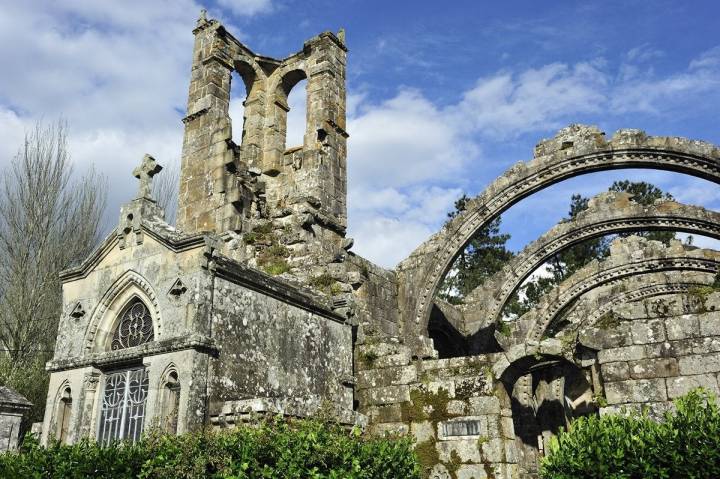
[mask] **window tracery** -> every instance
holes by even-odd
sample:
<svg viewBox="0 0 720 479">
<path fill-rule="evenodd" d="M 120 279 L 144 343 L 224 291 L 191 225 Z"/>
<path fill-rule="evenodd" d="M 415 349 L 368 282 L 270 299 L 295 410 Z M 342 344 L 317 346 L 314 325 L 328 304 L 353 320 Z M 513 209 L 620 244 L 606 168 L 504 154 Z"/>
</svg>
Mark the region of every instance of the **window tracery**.
<svg viewBox="0 0 720 479">
<path fill-rule="evenodd" d="M 146 402 L 149 382 L 146 369 L 132 369 L 117 372 L 106 375 L 105 380 L 100 419 L 100 428 L 98 434 L 98 441 L 105 446 L 117 440 L 128 440 L 135 443 L 139 439 L 143 429 Z"/>
<path fill-rule="evenodd" d="M 146 306 L 141 301 L 137 300 L 126 308 L 114 333 L 111 344 L 111 350 L 117 350 L 137 346 L 154 340 L 154 335 L 152 317 Z"/>
</svg>

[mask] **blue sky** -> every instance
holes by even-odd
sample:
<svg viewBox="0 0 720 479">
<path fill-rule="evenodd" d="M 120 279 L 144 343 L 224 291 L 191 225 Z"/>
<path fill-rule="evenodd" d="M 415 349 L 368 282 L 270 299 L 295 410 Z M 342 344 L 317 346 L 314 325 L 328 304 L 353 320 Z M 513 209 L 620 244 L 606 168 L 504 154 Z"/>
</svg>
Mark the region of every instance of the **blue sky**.
<svg viewBox="0 0 720 479">
<path fill-rule="evenodd" d="M 5 165 L 16 151 L 24 133 L 37 119 L 52 120 L 62 115 L 70 124 L 72 157 L 80 170 L 91 163 L 110 178 L 108 225 L 114 221 L 120 204 L 131 197 L 135 188 L 130 172 L 146 151 L 163 164 L 178 163 L 192 47 L 191 30 L 202 6 L 257 53 L 281 58 L 300 49 L 304 40 L 322 31 L 346 28 L 348 45 L 349 161 L 349 234 L 356 239 L 355 251 L 385 266 L 392 266 L 441 226 L 454 200 L 463 192 L 475 195 L 513 163 L 531 158 L 533 145 L 569 123 L 594 123 L 609 134 L 620 128 L 641 128 L 650 134 L 685 136 L 720 144 L 720 35 L 717 28 L 720 6 L 716 1 L 501 2 L 221 0 L 205 3 L 188 0 L 162 1 L 116 1 L 73 0 L 54 2 L 0 0 L 0 166 Z M 670 173 L 633 170 L 590 175 L 561 183 L 513 207 L 504 217 L 503 229 L 512 234 L 511 247 L 519 249 L 565 216 L 571 193 L 595 194 L 606 189 L 616 179 L 630 178 L 651 181 L 674 194 L 680 200 L 720 211 L 720 188 L 708 182 Z M 291 117 L 302 119 L 302 96 L 295 91 L 291 100 Z M 239 116 L 243 91 L 235 91 L 231 112 Z M 293 122 L 290 135 L 297 135 L 303 125 Z M 718 245 L 701 239 L 698 244 Z"/>
</svg>

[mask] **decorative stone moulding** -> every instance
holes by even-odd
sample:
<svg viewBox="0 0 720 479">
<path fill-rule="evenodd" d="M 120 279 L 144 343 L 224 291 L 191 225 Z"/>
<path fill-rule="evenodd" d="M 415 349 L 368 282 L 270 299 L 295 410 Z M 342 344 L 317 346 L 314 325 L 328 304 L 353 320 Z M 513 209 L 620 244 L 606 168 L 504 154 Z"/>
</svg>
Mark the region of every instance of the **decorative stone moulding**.
<svg viewBox="0 0 720 479">
<path fill-rule="evenodd" d="M 408 339 L 414 343 L 422 343 L 434 298 L 441 282 L 457 256 L 476 232 L 518 201 L 560 181 L 591 172 L 627 168 L 647 168 L 674 171 L 698 177 L 720 184 L 720 147 L 704 142 L 672 137 L 650 137 L 640 130 L 621 130 L 608 140 L 596 126 L 573 125 L 563 129 L 552 139 L 539 142 L 532 161 L 517 163 L 479 195 L 468 202 L 466 210 L 446 224 L 443 229 L 417 248 L 410 256 L 397 266 L 401 286 L 401 309 Z"/>
</svg>

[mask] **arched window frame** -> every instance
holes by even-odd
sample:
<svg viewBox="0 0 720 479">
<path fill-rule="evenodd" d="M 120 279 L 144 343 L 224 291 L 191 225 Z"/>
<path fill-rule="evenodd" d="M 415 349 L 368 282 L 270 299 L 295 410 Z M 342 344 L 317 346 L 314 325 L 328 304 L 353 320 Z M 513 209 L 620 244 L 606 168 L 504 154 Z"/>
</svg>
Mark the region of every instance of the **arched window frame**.
<svg viewBox="0 0 720 479">
<path fill-rule="evenodd" d="M 100 444 L 108 444 L 116 440 L 127 440 L 134 442 L 139 439 L 147 423 L 146 416 L 152 413 L 152 408 L 148 408 L 148 399 L 152 399 L 152 392 L 149 386 L 149 371 L 143 363 L 142 346 L 160 340 L 161 322 L 157 297 L 148 281 L 134 271 L 130 270 L 120 276 L 106 292 L 93 312 L 85 337 L 85 353 L 99 356 L 112 355 L 122 350 L 124 362 L 128 361 L 133 365 L 118 369 L 104 370 L 102 374 L 101 389 L 95 400 L 97 414 L 94 420 L 95 424 L 96 438 Z M 147 323 L 151 328 L 141 340 L 113 348 L 113 342 L 127 312 L 141 303 Z"/>
<path fill-rule="evenodd" d="M 143 302 L 150 312 L 153 322 L 153 331 L 154 341 L 162 339 L 162 319 L 156 293 L 147 280 L 133 270 L 126 272 L 115 281 L 108 289 L 94 309 L 85 334 L 85 355 L 107 352 L 111 351 L 112 336 L 124 310 L 135 298 Z"/>
<path fill-rule="evenodd" d="M 171 364 L 162 376 L 159 389 L 160 391 L 157 412 L 158 410 L 159 425 L 161 430 L 169 434 L 177 434 L 179 431 L 179 417 L 180 399 L 182 390 L 182 386 L 177 368 Z"/>
<path fill-rule="evenodd" d="M 72 392 L 71 388 L 67 382 L 64 382 L 59 389 L 57 394 L 56 407 L 55 438 L 62 443 L 68 443 L 70 438 L 70 429 L 72 417 Z"/>
</svg>

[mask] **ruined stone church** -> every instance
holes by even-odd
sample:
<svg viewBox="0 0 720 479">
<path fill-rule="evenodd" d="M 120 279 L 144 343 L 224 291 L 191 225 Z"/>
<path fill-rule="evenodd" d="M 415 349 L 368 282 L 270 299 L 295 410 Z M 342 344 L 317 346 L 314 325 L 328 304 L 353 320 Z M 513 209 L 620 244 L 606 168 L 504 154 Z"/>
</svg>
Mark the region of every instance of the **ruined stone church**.
<svg viewBox="0 0 720 479">
<path fill-rule="evenodd" d="M 352 252 L 353 240 L 346 236 L 347 214 L 346 47 L 344 33 L 325 32 L 305 42 L 301 50 L 282 60 L 255 54 L 216 21 L 201 15 L 196 26 L 183 144 L 176 228 L 168 224 L 151 193 L 151 181 L 163 168 L 149 155 L 133 172 L 139 183 L 138 195 L 121 208 L 118 225 L 86 260 L 62 273 L 63 304 L 42 431 L 43 438 L 72 443 L 87 436 L 102 442 L 133 440 L 152 427 L 174 434 L 206 428 L 229 428 L 265 414 L 307 418 L 321 410 L 345 424 L 359 424 L 372 433 L 396 432 L 414 435 L 426 471 L 432 478 L 534 478 L 549 438 L 580 415 L 613 413 L 623 407 L 648 409 L 655 415 L 669 408 L 673 399 L 700 385 L 717 392 L 720 373 L 720 252 L 626 236 L 613 241 L 609 258 L 591 263 L 547 294 L 538 306 L 518 319 L 502 313 L 512 295 L 537 267 L 566 247 L 599 236 L 645 230 L 670 230 L 720 238 L 720 213 L 663 199 L 650 206 L 636 204 L 628 194 L 606 193 L 593 198 L 586 212 L 551 229 L 519 253 L 505 268 L 455 305 L 437 296 L 441 282 L 473 235 L 516 202 L 567 178 L 600 170 L 640 168 L 667 170 L 720 183 L 720 148 L 703 142 L 671 137 L 652 137 L 639 130 L 620 130 L 610 138 L 595 127 L 573 125 L 537 145 L 532 160 L 514 165 L 393 270 L 384 269 Z M 291 148 L 286 143 L 289 92 L 306 79 L 306 127 L 302 146 Z M 233 73 L 238 74 L 247 89 L 243 123 L 232 124 L 228 113 Z M 233 142 L 232 128 L 243 130 L 241 144 Z"/>
</svg>

